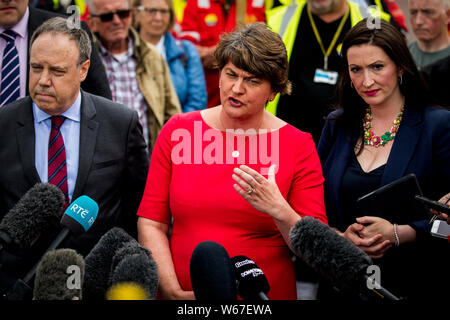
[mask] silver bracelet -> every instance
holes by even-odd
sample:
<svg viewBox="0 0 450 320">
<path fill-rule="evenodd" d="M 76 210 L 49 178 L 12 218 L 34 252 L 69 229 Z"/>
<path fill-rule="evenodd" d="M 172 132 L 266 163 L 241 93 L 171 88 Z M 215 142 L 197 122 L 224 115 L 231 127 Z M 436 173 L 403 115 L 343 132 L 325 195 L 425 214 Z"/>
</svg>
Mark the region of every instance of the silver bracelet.
<svg viewBox="0 0 450 320">
<path fill-rule="evenodd" d="M 397 246 L 397 248 L 400 244 L 400 242 L 397 230 L 398 225 L 394 223 L 393 225 L 394 229 L 395 242 L 395 246 Z"/>
</svg>

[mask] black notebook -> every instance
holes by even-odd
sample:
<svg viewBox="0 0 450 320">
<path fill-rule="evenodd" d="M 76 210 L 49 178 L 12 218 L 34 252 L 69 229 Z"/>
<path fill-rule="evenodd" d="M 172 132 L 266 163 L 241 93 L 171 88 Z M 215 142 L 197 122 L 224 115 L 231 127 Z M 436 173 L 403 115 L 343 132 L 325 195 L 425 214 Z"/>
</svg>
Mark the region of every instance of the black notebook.
<svg viewBox="0 0 450 320">
<path fill-rule="evenodd" d="M 429 219 L 430 215 L 427 208 L 421 203 L 415 199 L 415 195 L 423 195 L 415 174 L 409 174 L 395 181 L 381 187 L 358 199 L 357 204 L 366 216 L 375 216 L 383 218 L 393 223 L 404 224 L 414 221 Z"/>
</svg>

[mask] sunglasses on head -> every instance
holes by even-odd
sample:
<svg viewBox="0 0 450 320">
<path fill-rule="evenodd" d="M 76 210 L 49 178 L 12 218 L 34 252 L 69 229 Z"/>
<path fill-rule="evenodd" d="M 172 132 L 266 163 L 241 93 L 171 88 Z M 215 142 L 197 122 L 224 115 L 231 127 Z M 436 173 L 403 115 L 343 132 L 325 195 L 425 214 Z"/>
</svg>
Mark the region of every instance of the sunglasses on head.
<svg viewBox="0 0 450 320">
<path fill-rule="evenodd" d="M 95 14 L 91 14 L 91 16 L 95 17 L 99 17 L 102 22 L 107 22 L 112 21 L 115 14 L 117 14 L 121 20 L 125 19 L 129 17 L 131 12 L 131 9 L 123 9 L 125 10 L 121 10 L 114 12 L 110 12 L 97 15 Z"/>
</svg>

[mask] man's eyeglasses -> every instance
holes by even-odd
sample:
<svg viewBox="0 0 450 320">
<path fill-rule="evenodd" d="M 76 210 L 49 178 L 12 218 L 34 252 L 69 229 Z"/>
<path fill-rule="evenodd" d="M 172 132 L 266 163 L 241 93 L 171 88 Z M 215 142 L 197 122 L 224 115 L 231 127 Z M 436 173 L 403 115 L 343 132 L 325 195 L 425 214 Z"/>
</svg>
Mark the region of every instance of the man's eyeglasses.
<svg viewBox="0 0 450 320">
<path fill-rule="evenodd" d="M 161 15 L 162 16 L 167 16 L 170 12 L 170 10 L 168 9 L 164 9 L 150 8 L 142 6 L 138 6 L 135 8 L 139 11 L 145 11 L 151 16 L 157 16 L 155 15 L 159 12 Z"/>
<path fill-rule="evenodd" d="M 114 12 L 110 12 L 97 15 L 95 14 L 91 14 L 91 16 L 95 17 L 99 17 L 102 22 L 107 22 L 112 21 L 115 14 L 117 14 L 120 19 L 123 20 L 129 17 L 130 17 L 131 9 L 123 9 L 125 10 L 121 10 Z"/>
</svg>

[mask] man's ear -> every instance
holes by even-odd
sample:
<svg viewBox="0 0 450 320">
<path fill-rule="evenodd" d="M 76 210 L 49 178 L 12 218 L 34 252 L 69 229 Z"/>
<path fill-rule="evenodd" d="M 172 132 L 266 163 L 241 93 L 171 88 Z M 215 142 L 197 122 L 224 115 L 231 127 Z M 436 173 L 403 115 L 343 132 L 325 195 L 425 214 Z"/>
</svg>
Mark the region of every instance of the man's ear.
<svg viewBox="0 0 450 320">
<path fill-rule="evenodd" d="M 79 68 L 80 82 L 84 81 L 86 79 L 87 75 L 90 65 L 90 60 L 86 60 L 77 68 Z"/>
</svg>

